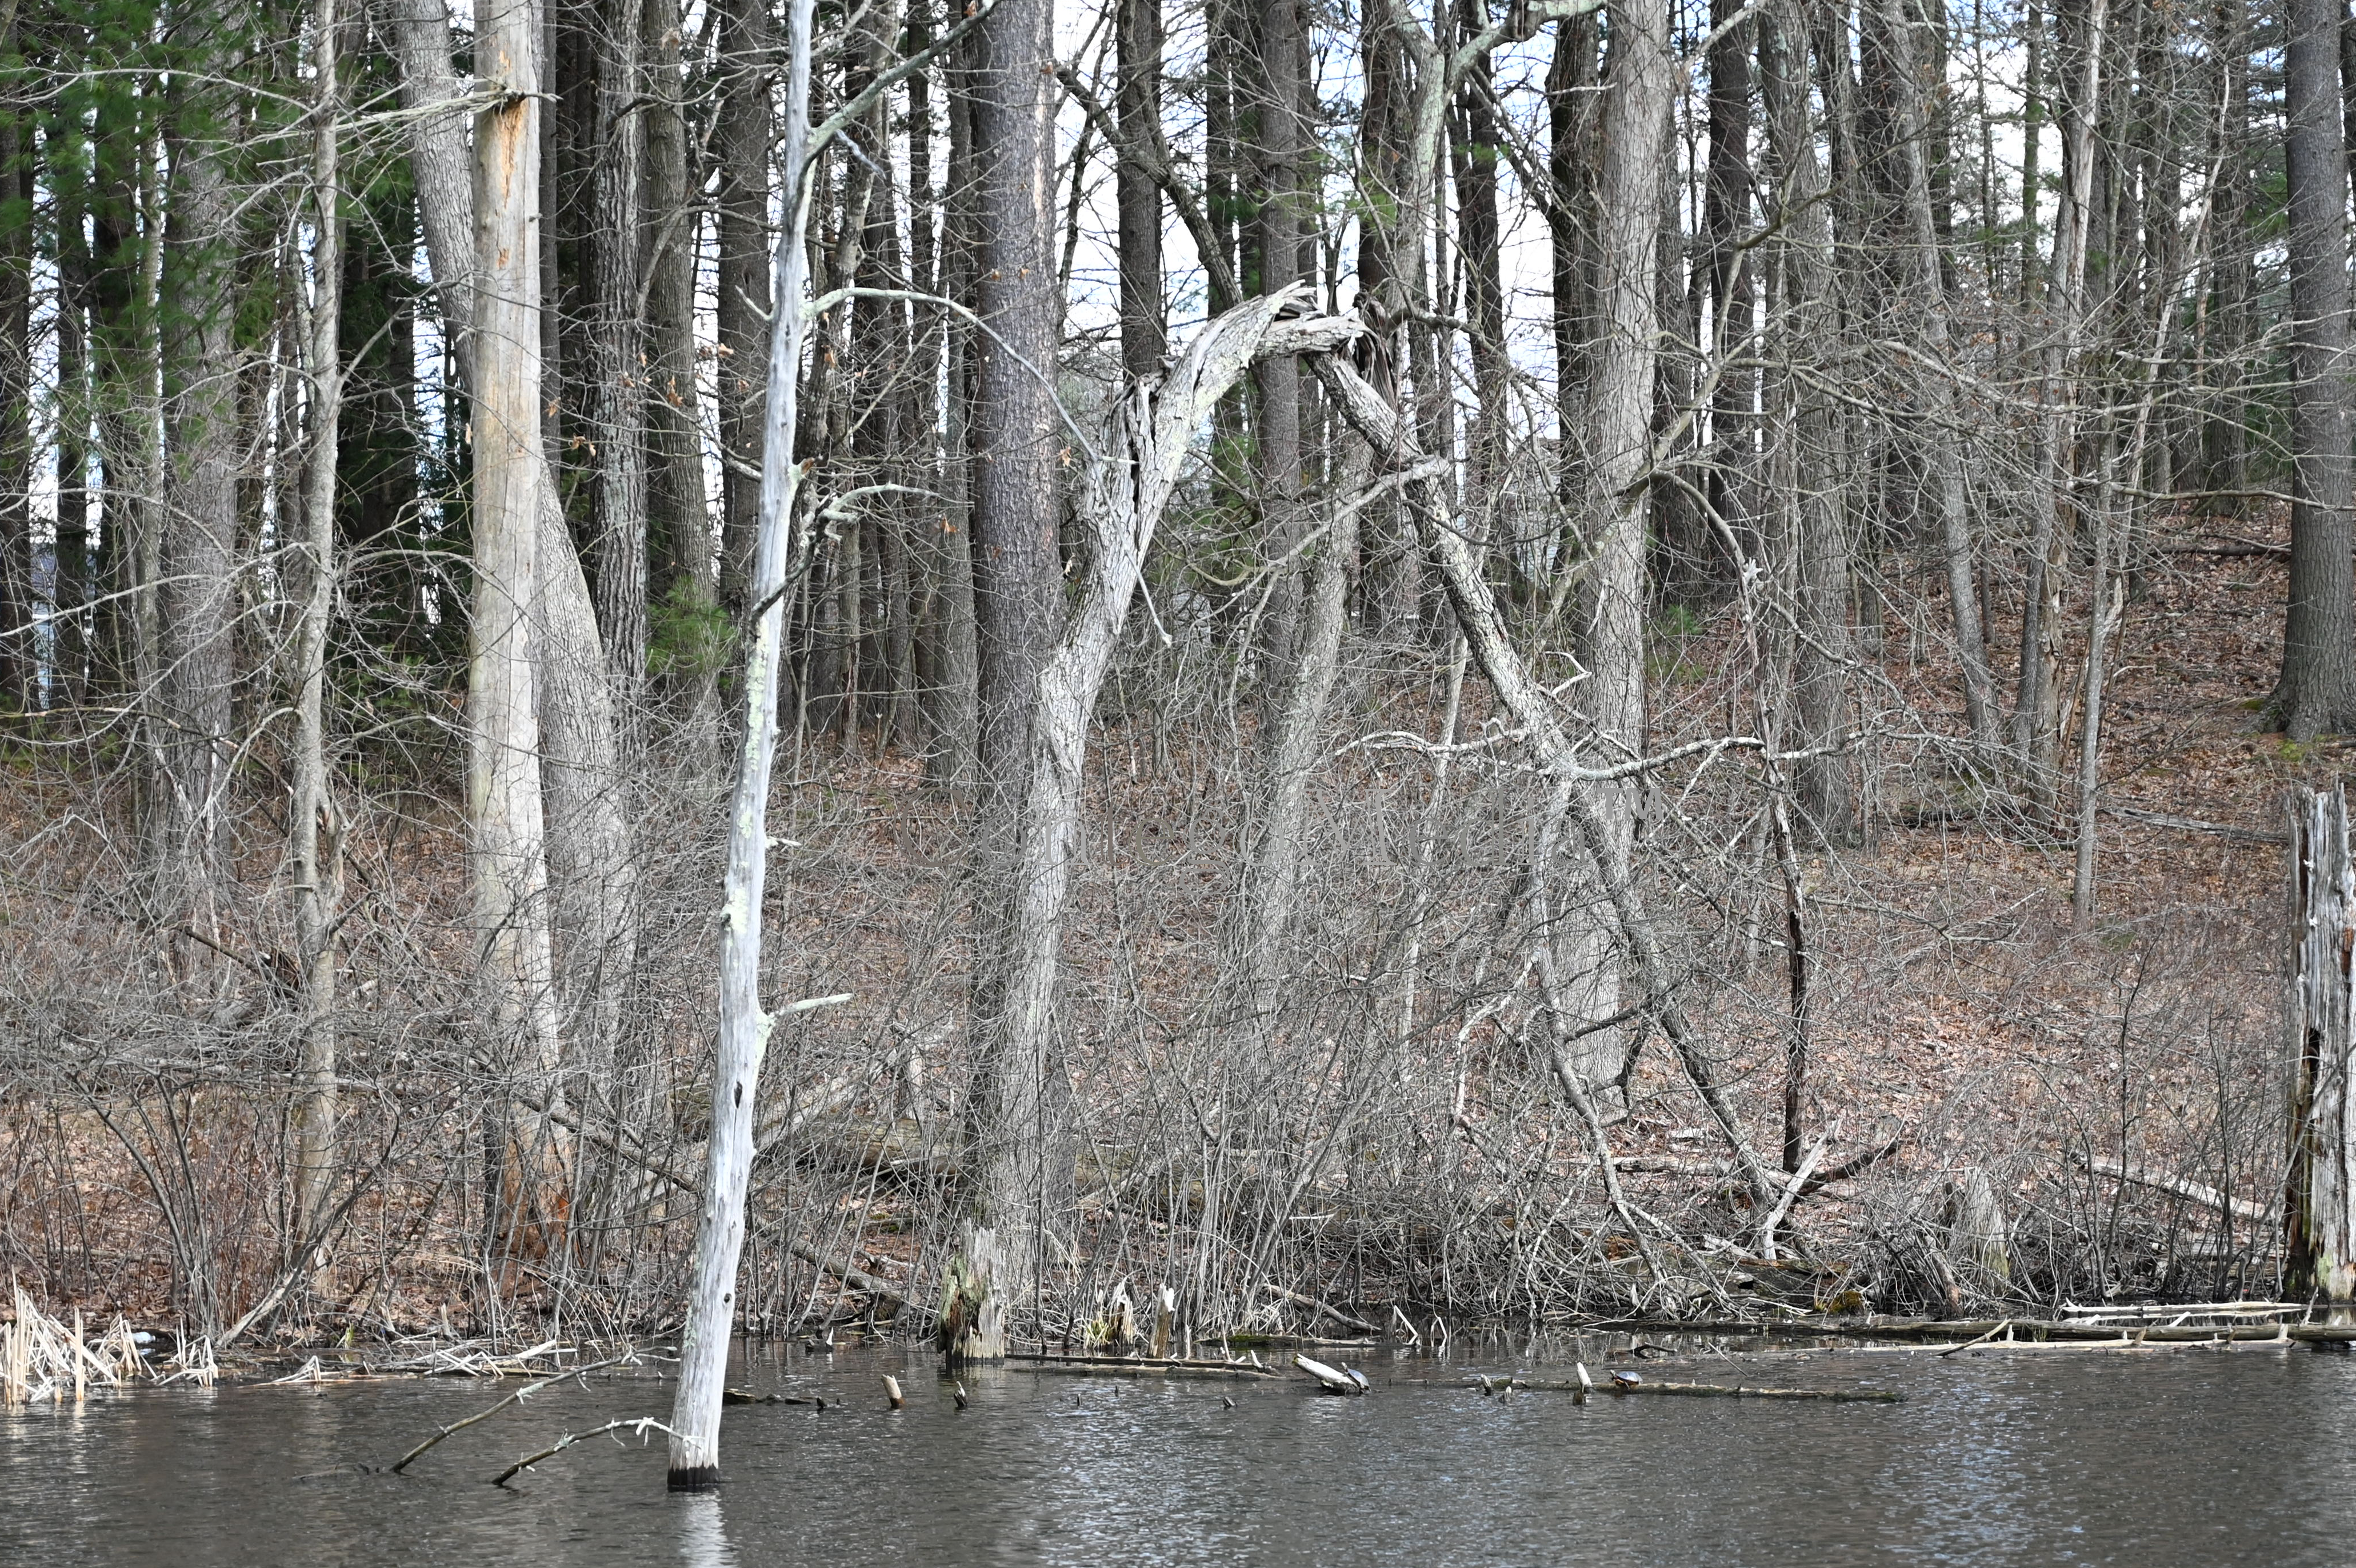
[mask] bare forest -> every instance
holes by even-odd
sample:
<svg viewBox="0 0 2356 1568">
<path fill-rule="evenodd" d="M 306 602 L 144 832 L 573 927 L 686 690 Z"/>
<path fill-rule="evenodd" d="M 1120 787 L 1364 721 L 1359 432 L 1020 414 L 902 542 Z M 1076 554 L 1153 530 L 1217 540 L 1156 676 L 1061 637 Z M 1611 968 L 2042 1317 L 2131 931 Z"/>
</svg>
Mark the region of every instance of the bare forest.
<svg viewBox="0 0 2356 1568">
<path fill-rule="evenodd" d="M 723 1334 L 892 1324 L 980 1359 L 1027 1345 L 1871 1311 L 1958 1317 L 1984 1303 L 2349 1296 L 2346 983 L 2294 1027 L 2293 889 L 2327 821 L 2356 699 L 2349 228 L 2356 26 L 2337 0 L 18 0 L 0 7 L 0 1267 L 48 1311 L 125 1312 L 219 1351 L 359 1337 L 678 1334 L 699 1279 Z"/>
</svg>

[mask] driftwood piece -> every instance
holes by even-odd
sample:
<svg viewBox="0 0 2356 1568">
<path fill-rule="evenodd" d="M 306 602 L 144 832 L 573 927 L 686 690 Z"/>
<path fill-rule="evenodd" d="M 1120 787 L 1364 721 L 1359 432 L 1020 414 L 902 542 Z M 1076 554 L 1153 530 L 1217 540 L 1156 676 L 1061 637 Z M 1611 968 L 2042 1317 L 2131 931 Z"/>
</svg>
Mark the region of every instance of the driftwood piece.
<svg viewBox="0 0 2356 1568">
<path fill-rule="evenodd" d="M 2302 1304 L 2238 1300 L 2227 1302 L 2181 1304 L 2147 1303 L 2119 1305 L 2083 1305 L 2065 1302 L 2059 1309 L 2064 1319 L 2078 1321 L 2126 1318 L 2141 1322 L 2164 1318 L 2175 1321 L 2198 1317 L 2270 1317 L 2306 1311 Z"/>
<path fill-rule="evenodd" d="M 1338 1369 L 1302 1355 L 1296 1354 L 1293 1359 L 1296 1366 L 1317 1381 L 1325 1391 L 1346 1395 L 1364 1395 L 1369 1389 L 1365 1379 L 1343 1369 Z"/>
</svg>

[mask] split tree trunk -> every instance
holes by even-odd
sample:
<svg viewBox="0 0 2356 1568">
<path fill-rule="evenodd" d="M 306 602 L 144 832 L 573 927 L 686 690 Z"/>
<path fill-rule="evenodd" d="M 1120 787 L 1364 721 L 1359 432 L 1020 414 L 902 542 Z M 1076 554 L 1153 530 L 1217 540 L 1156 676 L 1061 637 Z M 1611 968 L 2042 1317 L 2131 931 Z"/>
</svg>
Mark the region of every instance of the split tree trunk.
<svg viewBox="0 0 2356 1568">
<path fill-rule="evenodd" d="M 1147 553 L 1205 420 L 1258 360 L 1330 351 L 1356 334 L 1355 322 L 1323 316 L 1278 321 L 1278 311 L 1302 302 L 1299 290 L 1251 299 L 1203 328 L 1162 380 L 1132 384 L 1114 405 L 1097 450 L 1088 455 L 1076 510 L 1089 551 L 1076 605 L 1063 621 L 1039 673 L 1029 731 L 1018 754 L 1013 843 L 1004 866 L 1010 902 L 994 914 L 1001 943 L 986 954 L 992 1014 L 976 1014 L 979 1040 L 991 1050 L 987 1079 L 978 1071 L 974 1101 L 988 1109 L 969 1113 L 972 1226 L 962 1257 L 950 1267 L 951 1298 L 943 1314 L 947 1352 L 952 1362 L 999 1359 L 1007 1352 L 1009 1308 L 1038 1283 L 1044 1234 L 1073 1177 L 1068 1144 L 1054 1125 L 1046 1076 L 1054 1065 L 1055 983 L 1066 898 L 1078 844 L 1087 733 L 1096 700 L 1136 593 Z"/>
<path fill-rule="evenodd" d="M 538 640 L 535 679 L 549 865 L 555 892 L 554 927 L 562 937 L 562 979 L 577 1053 L 591 1069 L 612 1058 L 625 988 L 634 970 L 638 940 L 636 846 L 622 788 L 618 724 L 590 590 L 545 457 L 538 495 L 532 631 Z M 434 111 L 461 96 L 461 85 L 452 69 L 448 14 L 441 0 L 383 0 L 395 50 L 400 57 L 403 108 L 408 112 L 411 167 L 439 302 L 461 382 L 471 392 L 477 383 L 477 270 L 473 177 L 465 127 L 455 110 Z M 552 1125 L 534 1134 L 535 1139 L 556 1139 Z"/>
<path fill-rule="evenodd" d="M 530 611 L 538 591 L 538 537 L 549 473 L 541 444 L 540 227 L 539 222 L 540 87 L 533 6 L 526 0 L 485 0 L 477 36 L 477 77 L 498 98 L 477 114 L 475 128 L 476 191 L 473 566 L 476 582 L 469 665 L 469 823 L 478 1016 L 485 1048 L 502 1075 L 537 1090 L 544 1104 L 554 1106 L 559 1057 L 547 881 L 537 686 L 539 665 Z M 527 1133 L 503 1152 L 509 1223 L 537 1223 L 556 1181 L 545 1141 Z"/>
</svg>

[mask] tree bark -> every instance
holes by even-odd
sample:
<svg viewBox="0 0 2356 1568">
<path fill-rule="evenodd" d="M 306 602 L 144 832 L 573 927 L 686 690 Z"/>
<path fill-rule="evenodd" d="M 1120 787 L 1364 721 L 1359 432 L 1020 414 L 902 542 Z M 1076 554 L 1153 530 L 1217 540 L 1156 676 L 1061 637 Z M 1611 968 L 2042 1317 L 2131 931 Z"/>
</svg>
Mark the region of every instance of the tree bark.
<svg viewBox="0 0 2356 1568">
<path fill-rule="evenodd" d="M 1162 271 L 1162 212 L 1159 186 L 1133 152 L 1160 132 L 1162 26 L 1160 0 L 1117 0 L 1118 112 L 1123 136 L 1116 173 L 1122 361 L 1125 375 L 1133 381 L 1158 374 L 1168 347 Z"/>
<path fill-rule="evenodd" d="M 741 628 L 752 601 L 747 596 L 759 505 L 766 320 L 771 308 L 767 231 L 768 159 L 772 137 L 769 14 L 766 0 L 727 0 L 718 15 L 723 77 L 715 138 L 718 149 L 716 304 L 718 420 L 723 489 L 719 584 L 721 600 Z"/>
<path fill-rule="evenodd" d="M 977 204 L 974 302 L 987 330 L 975 336 L 970 429 L 974 599 L 979 658 L 980 801 L 976 850 L 976 938 L 964 1255 L 986 1301 L 956 1356 L 996 1359 L 1005 1352 L 1005 1305 L 1030 1294 L 1038 1275 L 1051 1197 L 1047 1185 L 1063 1141 L 1047 1080 L 1055 1059 L 1045 1017 L 1024 1011 L 1022 912 L 1039 891 L 1023 884 L 1024 799 L 1033 721 L 1063 610 L 1057 476 L 1066 447 L 1054 386 L 1062 309 L 1055 287 L 1054 238 L 1054 0 L 1001 0 L 971 39 L 970 183 Z"/>
<path fill-rule="evenodd" d="M 1710 23 L 1719 36 L 1708 55 L 1708 113 L 1709 145 L 1704 209 L 1705 271 L 1713 319 L 1708 363 L 1746 355 L 1755 311 L 1756 277 L 1741 245 L 1751 221 L 1751 58 L 1758 24 L 1742 17 L 1742 0 L 1712 0 Z M 1732 532 L 1747 553 L 1757 538 L 1751 429 L 1758 386 L 1755 371 L 1723 369 L 1711 402 L 1711 458 L 1704 490 L 1719 524 Z"/>
<path fill-rule="evenodd" d="M 639 43 L 645 0 L 606 0 L 596 29 L 594 193 L 590 239 L 594 318 L 588 342 L 588 421 L 593 501 L 590 533 L 597 618 L 618 695 L 629 702 L 645 674 L 648 615 L 648 484 L 645 413 L 647 344 L 640 304 L 642 178 L 647 135 Z"/>
<path fill-rule="evenodd" d="M 1598 754 L 1615 760 L 1642 753 L 1646 729 L 1644 677 L 1645 496 L 1652 435 L 1660 228 L 1674 76 L 1667 49 L 1665 11 L 1644 0 L 1612 10 L 1599 187 L 1599 337 L 1588 413 L 1597 530 L 1588 542 L 1588 567 L 1576 625 L 1579 659 L 1590 676 L 1583 691 Z M 1593 1023 L 1621 1011 L 1619 946 L 1607 920 L 1591 917 L 1566 921 L 1554 962 L 1567 993 Z M 1624 879 L 1629 874 L 1634 835 L 1635 786 L 1625 781 L 1598 785 L 1592 801 L 1603 839 L 1600 876 Z M 1580 1036 L 1577 1069 L 1590 1086 L 1616 1080 L 1624 1069 L 1621 1030 L 1605 1026 Z"/>
<path fill-rule="evenodd" d="M 2340 9 L 2337 0 L 2291 0 L 2286 45 L 2287 231 L 2294 488 L 2289 594 L 2282 667 L 2269 709 L 2294 741 L 2356 727 L 2356 564 L 2351 564 L 2351 506 L 2356 506 L 2356 461 L 2351 461 L 2348 393 L 2349 306 L 2346 207 L 2349 191 L 2347 149 L 2342 145 L 2339 63 Z"/>
<path fill-rule="evenodd" d="M 1257 264 L 1248 270 L 1248 288 L 1265 296 L 1284 293 L 1303 276 L 1303 166 L 1309 70 L 1306 31 L 1298 0 L 1258 0 L 1254 71 L 1248 76 L 1253 96 L 1255 207 L 1247 249 Z M 1301 536 L 1303 469 L 1302 401 L 1299 367 L 1280 358 L 1261 360 L 1254 369 L 1253 431 L 1261 526 L 1260 555 L 1274 579 L 1269 584 L 1258 630 L 1264 690 L 1278 694 L 1290 686 L 1303 600 L 1303 573 L 1291 555 Z"/>
<path fill-rule="evenodd" d="M 558 498 L 543 442 L 534 555 L 537 598 L 530 605 L 538 653 L 535 678 L 549 865 L 555 894 L 554 927 L 562 937 L 563 990 L 578 1056 L 594 1075 L 612 1056 L 625 993 L 635 967 L 638 944 L 637 863 L 626 798 L 614 697 L 588 585 Z M 412 173 L 439 300 L 462 383 L 471 392 L 477 384 L 477 263 L 474 194 L 465 126 L 455 111 L 430 112 L 461 95 L 451 64 L 448 12 L 439 0 L 387 0 L 409 124 Z"/>
<path fill-rule="evenodd" d="M 34 174 L 27 145 L 27 116 L 12 105 L 0 111 L 0 197 L 7 202 L 5 226 L 0 226 L 0 720 L 30 714 L 37 705 L 39 660 L 35 642 L 32 530 L 32 339 Z M 18 59 L 12 17 L 0 51 L 11 64 Z"/>
<path fill-rule="evenodd" d="M 1551 318 L 1557 387 L 1558 494 L 1571 507 L 1585 485 L 1585 466 L 1579 447 L 1587 419 L 1586 400 L 1596 313 L 1594 236 L 1599 227 L 1594 156 L 1598 113 L 1600 29 L 1598 15 L 1592 13 L 1560 22 L 1547 79 L 1550 185 L 1546 199 L 1552 275 Z"/>
<path fill-rule="evenodd" d="M 167 288 L 181 306 L 166 323 L 163 348 L 169 438 L 158 574 L 165 673 L 161 696 L 163 777 L 157 835 L 153 841 L 156 919 L 166 929 L 209 924 L 229 851 L 228 814 L 234 668 L 235 559 L 238 535 L 239 418 L 232 310 L 239 229 L 216 138 L 227 133 L 217 94 L 204 92 L 191 102 L 174 144 Z M 112 478 L 116 485 L 130 477 L 132 442 L 123 441 Z"/>
<path fill-rule="evenodd" d="M 700 734 L 705 729 L 717 671 L 704 632 L 704 620 L 717 598 L 713 553 L 708 514 L 696 370 L 695 277 L 701 246 L 701 207 L 691 178 L 679 0 L 646 0 L 645 30 L 648 58 L 646 253 L 644 264 L 648 372 L 648 539 L 653 569 L 649 594 L 665 627 L 663 654 L 670 699 Z"/>
<path fill-rule="evenodd" d="M 1774 373 L 1766 378 L 1766 407 L 1786 425 L 1786 442 L 1779 452 L 1772 487 L 1791 561 L 1793 712 L 1799 750 L 1818 750 L 1837 741 L 1854 725 L 1851 526 L 1840 472 L 1845 447 L 1840 413 L 1822 388 L 1822 376 Z M 1833 225 L 1807 107 L 1806 36 L 1797 0 L 1778 0 L 1759 21 L 1761 78 L 1782 241 L 1769 252 L 1778 271 L 1775 328 L 1782 353 L 1800 366 L 1818 365 L 1840 331 L 1840 313 L 1834 304 Z M 1805 757 L 1793 765 L 1794 794 L 1808 831 L 1826 844 L 1848 844 L 1858 838 L 1857 760 L 1846 751 Z"/>
</svg>

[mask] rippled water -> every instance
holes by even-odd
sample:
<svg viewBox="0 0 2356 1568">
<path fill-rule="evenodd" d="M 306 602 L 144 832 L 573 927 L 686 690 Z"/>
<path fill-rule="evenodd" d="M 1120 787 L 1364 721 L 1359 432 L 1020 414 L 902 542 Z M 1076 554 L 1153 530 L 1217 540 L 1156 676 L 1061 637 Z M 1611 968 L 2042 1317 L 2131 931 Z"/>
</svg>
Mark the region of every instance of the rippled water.
<svg viewBox="0 0 2356 1568">
<path fill-rule="evenodd" d="M 820 1358 L 754 1354 L 738 1380 L 755 1390 L 823 1393 L 839 1407 L 733 1407 L 724 1430 L 727 1487 L 714 1496 L 667 1495 L 662 1447 L 594 1439 L 500 1491 L 487 1477 L 566 1431 L 668 1410 L 668 1384 L 625 1380 L 541 1395 L 444 1443 L 403 1477 L 365 1472 L 498 1395 L 455 1381 L 126 1393 L 0 1415 L 0 1561 L 11 1564 L 1569 1564 L 1925 1563 L 2341 1564 L 2356 1562 L 2356 1359 L 2300 1350 L 2156 1355 L 1832 1353 L 1668 1376 L 1903 1389 L 1903 1405 L 1651 1398 L 1483 1397 L 1454 1380 L 1517 1365 L 1505 1351 L 1376 1361 L 1371 1398 L 1323 1398 L 1301 1385 L 1098 1379 L 1007 1370 L 966 1375 L 974 1408 L 959 1413 L 925 1357 L 872 1349 Z M 886 1412 L 879 1376 L 889 1369 L 908 1388 L 908 1409 Z"/>
</svg>

